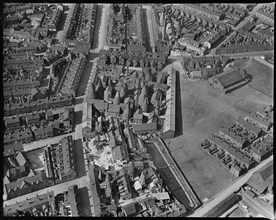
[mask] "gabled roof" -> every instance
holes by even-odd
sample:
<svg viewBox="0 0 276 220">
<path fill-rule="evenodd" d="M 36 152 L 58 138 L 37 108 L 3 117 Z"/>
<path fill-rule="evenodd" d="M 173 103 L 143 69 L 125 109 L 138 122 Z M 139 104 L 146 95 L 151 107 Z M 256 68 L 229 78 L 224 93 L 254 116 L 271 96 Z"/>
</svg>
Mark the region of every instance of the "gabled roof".
<svg viewBox="0 0 276 220">
<path fill-rule="evenodd" d="M 120 103 L 120 93 L 121 92 L 117 91 L 113 102 L 114 104 L 119 105 Z"/>
<path fill-rule="evenodd" d="M 42 174 L 37 174 L 37 175 L 29 177 L 26 177 L 24 180 L 25 182 L 31 184 L 29 185 L 37 184 L 38 184 L 38 183 L 43 181 L 41 175 Z"/>
<path fill-rule="evenodd" d="M 92 99 L 96 99 L 96 95 L 95 88 L 94 84 L 92 83 L 88 94 L 88 98 Z"/>
<path fill-rule="evenodd" d="M 124 84 L 120 91 L 120 97 L 124 98 L 123 97 L 127 94 L 127 86 L 125 85 Z"/>
<path fill-rule="evenodd" d="M 16 157 L 16 159 L 19 165 L 21 166 L 25 165 L 26 161 L 26 160 L 23 154 L 21 153 L 23 152 L 19 152 Z"/>
<path fill-rule="evenodd" d="M 136 213 L 135 203 L 133 202 L 131 203 L 130 203 L 122 207 L 125 212 L 126 215 L 128 216 Z"/>
<path fill-rule="evenodd" d="M 264 182 L 265 181 L 270 177 L 273 175 L 273 162 L 271 162 L 269 163 L 258 172 L 257 172 L 252 175 L 258 175 L 258 173 L 261 178 L 259 179 Z"/>
<path fill-rule="evenodd" d="M 244 118 L 239 117 L 239 118 L 236 123 L 240 124 L 241 126 L 251 131 L 252 132 L 253 132 L 258 135 L 261 131 L 261 128 L 255 126 L 255 125 L 248 122 L 243 119 Z"/>
<path fill-rule="evenodd" d="M 22 189 L 25 184 L 24 180 L 23 179 L 22 177 L 21 179 L 19 179 L 16 181 L 5 185 L 6 187 L 7 192 L 8 194 L 11 190 L 16 191 L 18 188 L 19 190 Z"/>
<path fill-rule="evenodd" d="M 10 182 L 7 176 L 5 174 L 3 181 L 4 185 L 11 183 Z"/>
<path fill-rule="evenodd" d="M 234 71 L 230 73 L 224 74 L 219 76 L 218 74 L 217 79 L 220 83 L 221 83 L 223 87 L 227 87 L 230 86 L 235 83 L 239 82 L 244 79 L 243 75 L 241 74 L 239 70 L 238 71 Z"/>
<path fill-rule="evenodd" d="M 148 107 L 149 103 L 148 102 L 148 98 L 146 97 L 142 106 L 141 105 L 142 109 L 143 112 L 148 112 Z"/>
<path fill-rule="evenodd" d="M 34 171 L 32 170 L 34 169 L 30 169 L 30 173 L 29 171 L 28 177 L 31 177 L 36 175 Z"/>
<path fill-rule="evenodd" d="M 112 147 L 112 151 L 113 161 L 120 160 L 123 158 L 121 146 L 117 146 L 113 148 Z"/>
<path fill-rule="evenodd" d="M 14 143 L 10 145 L 5 145 L 4 148 L 4 156 L 7 156 L 15 154 L 18 150 L 19 151 L 23 150 L 23 146 L 22 142 L 17 142 L 15 143 Z"/>
<path fill-rule="evenodd" d="M 123 119 L 128 120 L 129 118 L 130 113 L 130 109 L 129 104 L 128 104 L 124 111 L 123 115 Z"/>
</svg>

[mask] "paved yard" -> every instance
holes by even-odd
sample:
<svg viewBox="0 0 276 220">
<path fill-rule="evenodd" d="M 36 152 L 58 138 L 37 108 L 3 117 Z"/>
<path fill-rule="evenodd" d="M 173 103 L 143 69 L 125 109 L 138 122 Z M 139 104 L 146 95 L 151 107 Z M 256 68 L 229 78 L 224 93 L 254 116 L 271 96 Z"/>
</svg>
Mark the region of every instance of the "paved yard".
<svg viewBox="0 0 276 220">
<path fill-rule="evenodd" d="M 176 122 L 181 124 L 175 126 L 183 129 L 183 132 L 175 132 L 180 134 L 175 138 L 165 142 L 169 142 L 169 147 L 173 156 L 201 200 L 205 198 L 210 198 L 220 191 L 232 182 L 232 175 L 221 166 L 219 162 L 215 160 L 200 148 L 200 143 L 212 133 L 217 133 L 222 125 L 227 125 L 235 122 L 240 115 L 245 116 L 249 110 L 256 110 L 264 105 L 272 103 L 272 99 L 255 89 L 249 84 L 227 95 L 222 94 L 210 87 L 206 81 L 189 82 L 185 76 L 181 74 L 180 78 L 181 88 L 181 92 L 177 92 L 177 96 L 181 96 L 181 107 L 176 109 Z"/>
</svg>

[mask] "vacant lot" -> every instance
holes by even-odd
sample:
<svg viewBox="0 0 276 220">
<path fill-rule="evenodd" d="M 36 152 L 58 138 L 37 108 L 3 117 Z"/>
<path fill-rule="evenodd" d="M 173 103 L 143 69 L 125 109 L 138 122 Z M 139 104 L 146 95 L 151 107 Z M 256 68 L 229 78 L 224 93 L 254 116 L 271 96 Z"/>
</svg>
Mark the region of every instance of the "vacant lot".
<svg viewBox="0 0 276 220">
<path fill-rule="evenodd" d="M 181 123 L 182 119 L 182 126 L 175 125 L 183 128 L 183 133 L 175 138 L 168 141 L 171 152 L 176 161 L 189 181 L 201 200 L 205 198 L 210 198 L 231 183 L 232 179 L 232 175 L 222 167 L 220 163 L 213 158 L 200 148 L 200 143 L 212 133 L 217 133 L 222 125 L 228 125 L 235 122 L 240 115 L 245 116 L 249 110 L 256 110 L 264 105 L 272 103 L 272 99 L 252 87 L 251 83 L 227 95 L 220 93 L 209 86 L 207 82 L 203 81 L 191 82 L 187 80 L 186 76 L 180 73 L 181 92 L 177 92 L 177 96 L 181 96 L 181 109 L 177 109 L 176 114 L 176 122 Z M 264 88 L 271 85 L 258 85 Z"/>
</svg>

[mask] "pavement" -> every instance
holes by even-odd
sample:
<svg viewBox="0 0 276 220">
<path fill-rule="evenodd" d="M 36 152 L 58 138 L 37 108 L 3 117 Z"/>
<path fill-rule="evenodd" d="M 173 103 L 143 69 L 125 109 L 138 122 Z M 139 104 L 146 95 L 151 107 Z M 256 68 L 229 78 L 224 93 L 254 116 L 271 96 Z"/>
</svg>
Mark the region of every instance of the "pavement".
<svg viewBox="0 0 276 220">
<path fill-rule="evenodd" d="M 8 206 L 16 203 L 17 202 L 26 201 L 24 200 L 29 199 L 38 195 L 41 195 L 51 191 L 53 191 L 55 195 L 56 195 L 63 192 L 68 190 L 68 187 L 75 184 L 79 186 L 79 188 L 89 185 L 89 180 L 87 176 L 84 176 L 84 177 L 76 179 L 63 183 L 52 186 L 41 190 L 30 193 L 29 194 L 18 197 L 5 201 L 4 202 L 3 206 Z"/>
<path fill-rule="evenodd" d="M 270 50 L 268 51 L 258 51 L 243 53 L 236 53 L 226 54 L 222 54 L 225 56 L 229 56 L 231 58 L 241 58 L 245 57 L 248 58 L 256 56 L 262 56 L 268 54 L 274 54 L 274 50 Z M 179 57 L 175 57 L 169 56 L 168 59 L 179 60 L 183 60 L 184 57 L 185 60 L 185 55 L 183 58 L 183 56 Z M 202 56 L 195 56 L 198 57 L 213 57 L 213 55 L 209 54 L 208 55 Z M 218 56 L 220 55 L 215 55 L 215 57 Z"/>
<path fill-rule="evenodd" d="M 209 200 L 209 201 L 199 208 L 191 215 L 188 217 L 203 217 L 214 208 L 217 206 L 228 197 L 236 191 L 247 182 L 252 175 L 252 174 L 266 165 L 273 160 L 273 155 L 267 159 L 262 162 L 257 166 L 250 170 L 244 175 L 237 179 L 229 186 L 225 187 L 225 189 L 219 193 Z"/>
</svg>

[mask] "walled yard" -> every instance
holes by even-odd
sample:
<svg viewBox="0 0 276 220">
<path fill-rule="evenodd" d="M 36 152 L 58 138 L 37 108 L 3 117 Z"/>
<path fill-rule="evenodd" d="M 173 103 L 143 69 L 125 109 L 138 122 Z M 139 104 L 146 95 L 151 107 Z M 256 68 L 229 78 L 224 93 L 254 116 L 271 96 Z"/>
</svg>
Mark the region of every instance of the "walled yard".
<svg viewBox="0 0 276 220">
<path fill-rule="evenodd" d="M 180 78 L 181 90 L 177 89 L 177 103 L 181 102 L 181 106 L 176 106 L 176 130 L 176 138 L 166 141 L 171 152 L 176 161 L 189 181 L 191 185 L 201 200 L 207 198 L 209 199 L 222 190 L 233 181 L 233 176 L 216 160 L 200 147 L 201 142 L 212 133 L 218 133 L 222 125 L 227 125 L 232 124 L 237 120 L 239 116 L 245 117 L 248 111 L 252 110 L 256 110 L 261 107 L 268 104 L 272 104 L 272 99 L 255 89 L 253 85 L 264 88 L 271 88 L 271 84 L 265 86 L 264 81 L 265 74 L 259 76 L 258 82 L 253 81 L 239 89 L 225 95 L 215 90 L 209 86 L 207 81 L 202 81 L 192 82 L 188 81 L 187 77 L 181 74 Z M 263 86 L 259 84 L 263 82 Z"/>
</svg>

